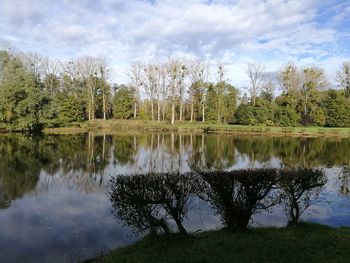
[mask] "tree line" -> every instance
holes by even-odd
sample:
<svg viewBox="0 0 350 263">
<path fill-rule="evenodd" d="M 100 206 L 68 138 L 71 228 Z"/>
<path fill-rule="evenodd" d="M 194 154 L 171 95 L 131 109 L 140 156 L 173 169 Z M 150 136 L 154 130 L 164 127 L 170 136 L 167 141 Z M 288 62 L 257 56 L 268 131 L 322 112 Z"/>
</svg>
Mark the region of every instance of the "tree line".
<svg viewBox="0 0 350 263">
<path fill-rule="evenodd" d="M 287 126 L 312 125 L 334 127 L 350 127 L 350 62 L 344 62 L 336 77 L 339 89 L 330 89 L 324 71 L 317 67 L 307 67 L 301 68 L 289 63 L 276 74 L 268 73 L 263 65 L 255 63 L 248 64 L 246 72 L 249 79 L 248 87 L 241 91 L 228 82 L 223 64 L 218 64 L 213 75 L 208 62 L 197 60 L 190 61 L 178 58 L 170 59 L 163 63 L 133 63 L 128 73 L 129 84 L 116 85 L 111 82 L 112 71 L 106 59 L 87 56 L 64 62 L 46 58 L 34 53 L 22 53 L 4 49 L 0 54 L 0 124 L 19 130 L 32 130 L 66 125 L 73 122 L 90 121 L 97 119 L 143 119 L 174 124 L 175 121 L 230 123 L 246 125 Z M 275 91 L 278 87 L 283 91 L 277 97 Z"/>
</svg>

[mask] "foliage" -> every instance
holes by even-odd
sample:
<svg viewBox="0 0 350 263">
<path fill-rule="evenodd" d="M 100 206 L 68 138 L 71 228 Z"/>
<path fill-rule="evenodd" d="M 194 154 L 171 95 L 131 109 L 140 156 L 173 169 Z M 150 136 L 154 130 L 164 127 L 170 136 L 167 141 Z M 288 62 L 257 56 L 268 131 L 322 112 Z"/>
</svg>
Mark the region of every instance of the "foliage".
<svg viewBox="0 0 350 263">
<path fill-rule="evenodd" d="M 273 169 L 260 169 L 252 170 L 248 169 L 246 170 L 236 170 L 229 172 L 198 172 L 204 182 L 201 188 L 200 197 L 211 204 L 211 205 L 221 217 L 224 224 L 227 228 L 238 228 L 243 229 L 247 228 L 251 216 L 270 207 L 275 204 L 277 199 L 274 195 L 268 196 L 276 183 L 277 170 Z"/>
<path fill-rule="evenodd" d="M 112 178 L 108 187 L 108 194 L 115 210 L 117 218 L 123 221 L 125 224 L 134 228 L 136 232 L 143 232 L 150 230 L 152 234 L 157 234 L 160 228 L 163 233 L 170 233 L 169 218 L 173 219 L 180 233 L 188 234 L 182 223 L 189 209 L 189 199 L 195 190 L 195 182 L 190 174 L 146 174 L 144 175 L 120 176 Z"/>
<path fill-rule="evenodd" d="M 86 56 L 62 63 L 37 56 L 32 60 L 28 54 L 4 51 L 0 51 L 0 122 L 3 127 L 19 130 L 34 130 L 88 120 L 115 118 L 120 119 L 128 119 L 132 118 L 144 120 L 170 121 L 173 126 L 176 120 L 182 122 L 186 120 L 216 123 L 233 123 L 254 126 L 309 126 L 350 127 L 349 105 L 350 101 L 349 62 L 344 62 L 336 77 L 342 92 L 337 91 L 336 96 L 322 90 L 329 86 L 322 68 L 314 67 L 301 68 L 289 63 L 277 73 L 276 78 L 282 90 L 282 95 L 274 97 L 275 81 L 268 78 L 263 65 L 257 64 L 249 64 L 247 70 L 250 86 L 246 89 L 250 92 L 239 95 L 237 89 L 225 80 L 223 65 L 219 65 L 217 81 L 209 81 L 209 65 L 203 61 L 185 61 L 181 59 L 169 59 L 166 63 L 150 64 L 133 64 L 129 73 L 131 82 L 129 86 L 113 84 L 114 94 L 111 89 L 109 66 L 105 59 Z M 241 103 L 237 108 L 238 98 Z"/>
<path fill-rule="evenodd" d="M 249 104 L 240 104 L 234 114 L 234 121 L 236 124 L 245 125 L 253 125 L 257 122 L 256 121 L 254 113 L 254 107 Z"/>
<path fill-rule="evenodd" d="M 234 121 L 236 124 L 245 125 L 260 125 L 273 126 L 274 124 L 275 117 L 274 116 L 274 105 L 271 103 L 257 99 L 256 98 L 255 106 L 253 106 L 249 103 L 250 104 L 243 104 L 239 105 L 234 115 Z"/>
<path fill-rule="evenodd" d="M 41 124 L 39 120 L 40 113 L 44 102 L 40 89 L 40 82 L 38 77 L 24 68 L 20 59 L 4 54 L 5 58 L 1 63 L 2 73 L 2 77 L 0 80 L 0 120 L 8 124 L 15 129 L 24 130 L 34 130 L 41 129 Z"/>
<path fill-rule="evenodd" d="M 288 127 L 292 127 L 296 126 L 299 120 L 299 116 L 296 111 L 292 108 L 290 107 L 286 107 L 280 106 L 278 107 L 277 107 L 274 114 L 275 120 L 275 125 L 277 126 Z"/>
<path fill-rule="evenodd" d="M 280 174 L 279 184 L 281 188 L 282 192 L 282 200 L 284 204 L 286 213 L 290 224 L 295 224 L 299 222 L 300 217 L 303 213 L 315 200 L 318 196 L 324 185 L 326 184 L 327 180 L 324 173 L 320 170 L 304 169 L 298 169 L 294 170 L 282 170 Z"/>
<path fill-rule="evenodd" d="M 132 117 L 133 113 L 133 105 L 134 101 L 133 96 L 133 90 L 132 90 L 125 86 L 122 86 L 118 87 L 114 97 L 113 104 L 113 114 L 115 118 L 120 119 L 128 119 Z"/>
<path fill-rule="evenodd" d="M 325 126 L 330 127 L 349 127 L 350 125 L 350 101 L 345 98 L 338 92 L 334 90 L 329 90 L 325 98 L 322 103 L 325 114 Z"/>
</svg>

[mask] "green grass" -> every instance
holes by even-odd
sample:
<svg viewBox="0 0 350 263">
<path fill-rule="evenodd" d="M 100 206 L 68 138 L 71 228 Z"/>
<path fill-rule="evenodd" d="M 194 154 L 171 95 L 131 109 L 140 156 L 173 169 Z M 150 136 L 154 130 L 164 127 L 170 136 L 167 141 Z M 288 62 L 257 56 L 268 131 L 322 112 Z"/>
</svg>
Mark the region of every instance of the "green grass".
<svg viewBox="0 0 350 263">
<path fill-rule="evenodd" d="M 216 263 L 223 262 L 350 262 L 350 228 L 333 228 L 315 224 L 304 223 L 296 226 L 291 226 L 284 228 L 268 228 L 252 229 L 245 232 L 231 232 L 223 230 L 206 232 L 189 237 L 184 239 L 178 236 L 147 237 L 137 243 L 121 248 L 117 249 L 102 257 L 88 262 L 133 262 L 137 263 L 178 262 L 212 262 Z"/>
<path fill-rule="evenodd" d="M 101 131 L 111 132 L 118 131 L 168 131 L 191 132 L 225 133 L 232 134 L 256 134 L 267 135 L 290 136 L 314 136 L 350 137 L 350 128 L 337 128 L 315 127 L 271 127 L 249 126 L 222 124 L 195 122 L 177 122 L 173 125 L 167 122 L 146 121 L 138 120 L 96 120 L 94 121 L 79 123 L 75 123 L 65 127 L 61 128 L 46 129 L 45 132 L 49 133 L 72 132 Z"/>
</svg>

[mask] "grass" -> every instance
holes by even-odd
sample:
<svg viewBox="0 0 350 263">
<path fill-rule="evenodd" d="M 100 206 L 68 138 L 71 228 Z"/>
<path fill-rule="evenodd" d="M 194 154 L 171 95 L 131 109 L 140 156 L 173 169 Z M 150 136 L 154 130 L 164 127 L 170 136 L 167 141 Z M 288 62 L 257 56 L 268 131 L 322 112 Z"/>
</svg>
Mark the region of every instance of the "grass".
<svg viewBox="0 0 350 263">
<path fill-rule="evenodd" d="M 172 125 L 167 122 L 163 122 L 135 120 L 97 120 L 93 121 L 80 123 L 74 123 L 62 128 L 57 128 L 45 129 L 45 133 L 68 133 L 94 131 L 104 131 L 108 132 L 121 131 L 168 131 L 191 132 L 223 133 L 232 134 L 250 134 L 282 136 L 299 136 L 297 137 L 305 136 L 316 137 L 320 136 L 343 137 L 350 137 L 350 128 L 338 128 L 316 127 L 271 127 L 247 126 L 224 124 L 219 124 L 196 122 L 177 122 Z"/>
<path fill-rule="evenodd" d="M 121 262 L 154 263 L 163 262 L 167 263 L 174 262 L 196 262 L 207 263 L 212 262 L 216 263 L 223 262 L 349 262 L 350 258 L 350 228 L 333 228 L 316 224 L 303 223 L 296 226 L 291 226 L 283 228 L 266 228 L 252 229 L 245 232 L 230 232 L 226 230 L 214 231 L 206 232 L 189 237 L 185 239 L 178 236 L 147 237 L 135 244 L 117 249 L 102 257 L 87 262 Z"/>
</svg>

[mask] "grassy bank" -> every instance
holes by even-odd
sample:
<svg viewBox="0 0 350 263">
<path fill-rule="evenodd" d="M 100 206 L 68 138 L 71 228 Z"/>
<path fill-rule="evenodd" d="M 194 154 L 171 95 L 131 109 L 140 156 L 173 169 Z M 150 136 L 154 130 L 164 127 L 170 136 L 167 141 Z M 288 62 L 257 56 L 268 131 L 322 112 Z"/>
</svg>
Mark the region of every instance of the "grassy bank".
<svg viewBox="0 0 350 263">
<path fill-rule="evenodd" d="M 245 126 L 225 124 L 216 124 L 197 122 L 189 122 L 175 123 L 173 126 L 168 123 L 150 121 L 124 120 L 97 120 L 83 123 L 74 123 L 62 128 L 55 128 L 45 129 L 45 133 L 69 133 L 93 131 L 115 132 L 116 131 L 157 131 L 200 132 L 216 133 L 237 134 L 249 134 L 262 135 L 285 136 L 308 136 L 312 137 L 323 136 L 350 137 L 350 128 L 336 128 L 314 127 L 265 127 Z"/>
<path fill-rule="evenodd" d="M 140 263 L 144 262 L 148 263 L 155 262 L 232 262 L 349 262 L 350 256 L 350 228 L 333 228 L 315 224 L 304 223 L 299 225 L 282 228 L 268 228 L 252 229 L 245 232 L 230 232 L 223 230 L 206 232 L 184 239 L 177 236 L 155 238 L 148 237 L 135 244 L 117 249 L 102 257 L 88 262 L 136 262 Z"/>
</svg>

